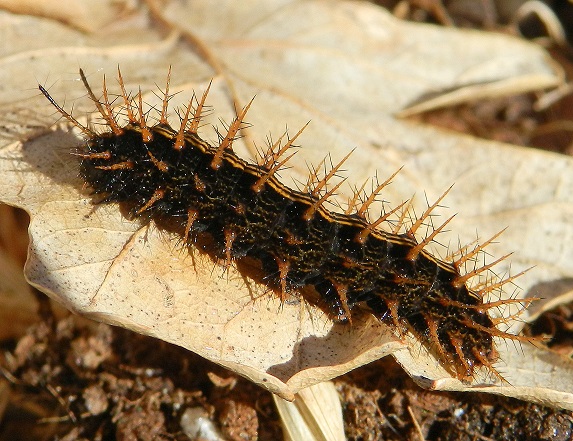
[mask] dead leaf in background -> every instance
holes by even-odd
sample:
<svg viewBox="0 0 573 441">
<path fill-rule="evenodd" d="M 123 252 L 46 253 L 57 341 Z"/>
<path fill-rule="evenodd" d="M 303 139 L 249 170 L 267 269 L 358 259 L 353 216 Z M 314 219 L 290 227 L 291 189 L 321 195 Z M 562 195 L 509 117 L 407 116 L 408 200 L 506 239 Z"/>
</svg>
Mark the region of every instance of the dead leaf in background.
<svg viewBox="0 0 573 441">
<path fill-rule="evenodd" d="M 67 0 L 63 8 L 61 3 L 51 0 L 0 0 L 0 10 L 4 10 L 24 15 L 31 15 L 39 17 L 44 17 L 60 21 L 80 30 L 86 32 L 93 32 L 101 29 L 112 23 L 125 18 L 134 12 L 135 3 L 129 0 L 100 0 L 93 2 L 89 2 L 81 0 Z M 29 33 L 30 38 L 34 36 L 34 33 Z"/>
<path fill-rule="evenodd" d="M 280 1 L 204 2 L 149 2 L 153 17 L 163 23 L 168 33 L 150 25 L 145 10 L 101 33 L 85 34 L 45 19 L 1 13 L 3 27 L 19 30 L 39 29 L 34 40 L 16 40 L 0 57 L 1 101 L 7 109 L 35 108 L 39 114 L 54 117 L 54 110 L 35 90 L 38 81 L 78 117 L 94 109 L 77 79 L 80 66 L 98 91 L 103 73 L 114 79 L 119 63 L 129 90 L 156 91 L 163 83 L 169 64 L 173 68 L 171 91 L 184 91 L 173 98 L 172 106 L 187 102 L 193 89 L 201 93 L 210 79 L 214 80 L 208 103 L 215 109 L 206 121 L 203 137 L 216 139 L 208 124 L 231 120 L 235 111 L 257 95 L 247 119 L 252 125 L 235 149 L 246 158 L 254 145 L 263 146 L 269 132 L 278 138 L 287 124 L 292 133 L 311 120 L 299 143 L 303 146 L 284 182 L 307 177 L 307 162 L 316 164 L 329 152 L 335 161 L 357 148 L 345 166 L 351 182 L 357 185 L 377 173 L 382 178 L 405 166 L 383 197 L 396 205 L 418 193 L 415 206 L 418 214 L 425 206 L 424 191 L 431 202 L 454 182 L 446 203 L 460 214 L 440 240 L 451 247 L 475 240 L 476 231 L 485 238 L 509 225 L 500 243 L 488 249 L 494 257 L 518 250 L 511 259 L 513 274 L 532 265 L 538 265 L 518 282 L 527 295 L 536 295 L 535 284 L 563 278 L 573 273 L 571 250 L 566 246 L 573 232 L 571 194 L 573 162 L 569 158 L 452 134 L 397 119 L 392 115 L 432 92 L 457 88 L 527 83 L 530 90 L 557 85 L 558 76 L 549 65 L 547 53 L 535 46 L 506 36 L 400 22 L 378 7 L 357 2 Z M 234 370 L 287 399 L 302 388 L 339 375 L 348 370 L 391 353 L 418 382 L 428 387 L 468 390 L 417 348 L 400 342 L 374 319 L 365 319 L 351 327 L 332 324 L 321 311 L 303 302 L 283 304 L 233 270 L 227 274 L 199 253 L 189 257 L 168 235 L 123 219 L 116 206 L 94 208 L 78 191 L 77 165 L 68 151 L 80 142 L 72 133 L 58 131 L 20 143 L 9 137 L 2 142 L 0 194 L 3 201 L 23 207 L 31 213 L 31 250 L 26 272 L 30 281 L 75 311 L 175 343 Z M 513 386 L 480 387 L 489 391 L 573 408 L 569 363 L 544 354 L 535 357 L 535 370 L 547 375 L 524 375 L 528 352 L 502 342 L 502 372 Z M 159 99 L 149 92 L 145 101 L 155 104 Z M 497 271 L 508 271 L 509 261 Z"/>
<path fill-rule="evenodd" d="M 24 334 L 27 328 L 33 324 L 37 319 L 36 311 L 37 307 L 36 300 L 18 265 L 3 252 L 0 252 L 0 340 L 5 340 L 11 338 L 17 338 Z"/>
</svg>

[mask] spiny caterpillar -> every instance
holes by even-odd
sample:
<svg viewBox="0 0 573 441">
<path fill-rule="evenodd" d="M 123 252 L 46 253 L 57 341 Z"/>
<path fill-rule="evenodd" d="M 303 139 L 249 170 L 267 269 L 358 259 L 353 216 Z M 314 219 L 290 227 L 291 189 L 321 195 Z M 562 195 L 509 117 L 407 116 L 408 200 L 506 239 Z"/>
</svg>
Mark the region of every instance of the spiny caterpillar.
<svg viewBox="0 0 573 441">
<path fill-rule="evenodd" d="M 425 249 L 451 218 L 435 229 L 424 240 L 418 241 L 415 234 L 442 200 L 447 191 L 401 234 L 395 227 L 390 233 L 381 229 L 390 215 L 403 208 L 404 203 L 372 222 L 368 218 L 368 209 L 393 176 L 379 185 L 365 198 L 358 190 L 343 213 L 329 211 L 324 204 L 340 184 L 328 186 L 346 158 L 319 179 L 318 168 L 311 172 L 309 183 L 303 190 L 294 190 L 281 183 L 276 176 L 293 155 L 289 153 L 304 127 L 295 136 L 282 143 L 283 136 L 253 163 L 241 159 L 231 150 L 251 102 L 235 118 L 224 135 L 219 134 L 219 145 L 211 145 L 199 137 L 198 132 L 209 87 L 199 100 L 195 95 L 180 115 L 180 128 L 176 130 L 168 124 L 169 73 L 158 123 L 150 126 L 143 108 L 141 91 L 133 96 L 127 93 L 118 68 L 121 110 L 113 110 L 104 78 L 102 100 L 96 97 L 81 69 L 79 76 L 109 130 L 99 133 L 79 122 L 59 105 L 40 84 L 39 89 L 61 115 L 83 132 L 86 141 L 73 153 L 80 158 L 79 174 L 91 190 L 94 203 L 118 203 L 128 211 L 130 219 L 175 225 L 183 243 L 189 247 L 208 237 L 213 257 L 227 266 L 237 259 L 249 258 L 259 262 L 265 284 L 285 300 L 287 295 L 312 287 L 327 306 L 334 321 L 351 322 L 355 308 L 366 309 L 401 337 L 410 331 L 434 355 L 450 374 L 463 381 L 471 381 L 480 366 L 503 380 L 494 366 L 499 357 L 492 337 L 521 340 L 526 338 L 500 331 L 495 325 L 509 318 L 493 318 L 488 311 L 514 302 L 526 307 L 532 299 L 509 299 L 483 302 L 484 297 L 520 275 L 488 281 L 477 287 L 467 286 L 470 280 L 508 256 L 462 275 L 461 269 L 501 234 L 471 248 L 462 249 L 459 256 L 451 262 L 439 259 Z M 119 125 L 118 116 L 122 111 L 128 119 L 127 125 Z"/>
</svg>

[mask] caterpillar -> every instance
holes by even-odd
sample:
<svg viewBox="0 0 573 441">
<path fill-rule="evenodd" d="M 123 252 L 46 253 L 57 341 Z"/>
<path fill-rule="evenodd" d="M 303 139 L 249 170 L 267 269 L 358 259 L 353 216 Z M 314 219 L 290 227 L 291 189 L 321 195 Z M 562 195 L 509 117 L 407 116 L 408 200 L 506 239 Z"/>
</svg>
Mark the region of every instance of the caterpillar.
<svg viewBox="0 0 573 441">
<path fill-rule="evenodd" d="M 82 124 L 54 100 L 45 88 L 39 84 L 40 91 L 63 117 L 82 132 L 85 142 L 72 152 L 79 160 L 79 175 L 90 190 L 94 204 L 118 204 L 130 220 L 171 226 L 186 247 L 193 247 L 199 242 L 209 241 L 208 252 L 225 267 L 244 257 L 257 261 L 264 275 L 262 281 L 284 301 L 288 295 L 312 288 L 326 306 L 332 321 L 351 323 L 356 310 L 366 310 L 391 328 L 398 337 L 412 333 L 453 377 L 471 383 L 480 367 L 504 381 L 495 367 L 499 357 L 493 337 L 517 340 L 529 340 L 498 329 L 497 325 L 514 317 L 494 317 L 489 311 L 516 302 L 521 312 L 533 299 L 483 300 L 524 273 L 471 286 L 471 279 L 485 272 L 508 255 L 463 274 L 464 265 L 471 261 L 499 236 L 501 232 L 479 245 L 461 250 L 458 257 L 448 261 L 435 256 L 425 249 L 451 220 L 452 216 L 420 241 L 415 234 L 446 195 L 447 191 L 402 233 L 396 228 L 386 231 L 389 216 L 404 209 L 405 202 L 370 222 L 369 208 L 396 173 L 373 189 L 365 198 L 358 190 L 343 212 L 331 211 L 324 205 L 341 184 L 329 185 L 348 156 L 319 179 L 317 167 L 312 171 L 305 189 L 293 189 L 282 183 L 277 175 L 293 156 L 292 150 L 304 127 L 292 137 L 283 135 L 252 163 L 238 157 L 232 147 L 240 132 L 252 101 L 243 108 L 213 146 L 198 135 L 210 84 L 200 98 L 194 94 L 187 106 L 179 110 L 180 126 L 175 130 L 168 121 L 170 70 L 157 121 L 150 125 L 140 90 L 137 94 L 128 93 L 118 66 L 120 110 L 115 108 L 104 77 L 102 98 L 96 96 L 80 68 L 80 77 L 105 126 L 105 131 L 96 131 L 92 124 Z M 119 124 L 119 114 L 127 116 L 127 124 Z"/>
</svg>

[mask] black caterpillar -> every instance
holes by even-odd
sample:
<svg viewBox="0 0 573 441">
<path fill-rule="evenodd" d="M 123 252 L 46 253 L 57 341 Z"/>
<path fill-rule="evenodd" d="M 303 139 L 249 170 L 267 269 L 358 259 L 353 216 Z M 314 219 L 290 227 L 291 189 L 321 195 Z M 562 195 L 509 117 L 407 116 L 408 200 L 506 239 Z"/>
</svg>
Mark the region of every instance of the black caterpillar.
<svg viewBox="0 0 573 441">
<path fill-rule="evenodd" d="M 451 218 L 419 243 L 414 235 L 447 192 L 404 233 L 389 233 L 378 228 L 400 206 L 373 222 L 367 220 L 368 207 L 391 178 L 378 186 L 370 196 L 362 200 L 357 193 L 345 213 L 330 212 L 323 204 L 339 185 L 327 190 L 327 182 L 336 174 L 344 160 L 320 180 L 314 172 L 305 191 L 288 188 L 274 176 L 293 155 L 285 156 L 302 130 L 282 146 L 280 139 L 255 163 L 246 162 L 233 152 L 232 144 L 241 128 L 250 103 L 242 110 L 223 135 L 219 135 L 219 145 L 209 145 L 197 133 L 208 90 L 199 101 L 194 97 L 181 115 L 181 127 L 176 131 L 167 122 L 169 77 L 158 124 L 148 126 L 140 92 L 134 96 L 127 94 L 120 72 L 122 108 L 130 121 L 120 127 L 104 81 L 102 100 L 97 99 L 80 69 L 82 81 L 109 129 L 101 133 L 83 125 L 59 106 L 41 85 L 40 90 L 61 114 L 85 133 L 85 142 L 74 154 L 80 157 L 79 174 L 91 189 L 95 203 L 118 203 L 129 211 L 129 218 L 173 224 L 186 245 L 191 246 L 199 239 L 209 237 L 213 256 L 229 265 L 235 260 L 247 257 L 260 262 L 266 284 L 285 298 L 287 293 L 313 287 L 330 310 L 333 320 L 351 322 L 354 308 L 367 308 L 377 317 L 392 327 L 398 336 L 411 331 L 438 359 L 451 374 L 463 381 L 472 381 L 477 369 L 483 366 L 497 377 L 502 378 L 493 365 L 499 357 L 492 338 L 525 339 L 497 329 L 495 320 L 488 313 L 489 309 L 516 302 L 526 305 L 532 300 L 501 300 L 484 303 L 483 297 L 519 275 L 486 284 L 472 291 L 467 281 L 508 256 L 463 275 L 459 269 L 493 241 L 500 233 L 451 262 L 438 259 L 424 249 L 444 227 Z"/>
</svg>

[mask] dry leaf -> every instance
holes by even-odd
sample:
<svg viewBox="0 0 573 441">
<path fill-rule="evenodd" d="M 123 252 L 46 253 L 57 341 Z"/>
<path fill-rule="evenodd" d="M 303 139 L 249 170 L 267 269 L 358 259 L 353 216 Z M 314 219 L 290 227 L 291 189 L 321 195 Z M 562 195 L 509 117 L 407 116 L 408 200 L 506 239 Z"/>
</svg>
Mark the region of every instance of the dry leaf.
<svg viewBox="0 0 573 441">
<path fill-rule="evenodd" d="M 273 398 L 283 425 L 283 432 L 287 441 L 303 440 L 314 441 L 346 441 L 342 410 L 338 393 L 333 383 L 329 381 L 320 383 L 300 391 L 297 395 L 295 402 L 289 402 L 274 395 Z"/>
<path fill-rule="evenodd" d="M 86 32 L 93 32 L 101 29 L 119 19 L 126 19 L 133 12 L 134 2 L 129 0 L 101 0 L 93 2 L 78 0 L 67 0 L 64 9 L 60 3 L 52 0 L 0 0 L 0 10 L 5 10 L 24 15 L 31 15 L 45 17 L 60 21 L 67 24 L 71 27 L 77 28 Z M 28 35 L 33 38 L 35 33 L 29 33 Z"/>
<path fill-rule="evenodd" d="M 123 218 L 115 206 L 94 208 L 80 190 L 76 162 L 68 153 L 80 140 L 70 132 L 58 131 L 37 138 L 37 125 L 24 118 L 14 122 L 12 115 L 26 115 L 25 109 L 33 108 L 44 122 L 55 110 L 34 91 L 37 80 L 47 86 L 54 98 L 79 116 L 93 108 L 77 80 L 80 65 L 98 90 L 103 72 L 112 78 L 119 63 L 128 89 L 156 90 L 163 82 L 169 65 L 173 66 L 171 91 L 184 91 L 172 99 L 173 107 L 190 99 L 192 89 L 202 92 L 210 79 L 214 79 L 209 101 L 214 111 L 207 123 L 231 120 L 235 111 L 257 95 L 247 120 L 253 125 L 236 149 L 244 158 L 270 133 L 279 136 L 286 126 L 296 129 L 312 120 L 299 142 L 303 147 L 285 181 L 307 179 L 306 161 L 317 164 L 328 152 L 337 160 L 356 147 L 346 166 L 351 182 L 359 184 L 376 173 L 384 177 L 405 166 L 383 197 L 397 204 L 417 193 L 414 205 L 418 211 L 425 206 L 424 191 L 431 201 L 455 182 L 446 203 L 460 213 L 440 242 L 455 245 L 475 240 L 476 230 L 484 239 L 508 225 L 510 230 L 490 250 L 495 257 L 514 250 L 512 274 L 537 263 L 537 268 L 519 279 L 524 294 L 536 295 L 536 285 L 573 274 L 569 236 L 573 235 L 571 193 L 573 162 L 568 158 L 452 134 L 396 119 L 393 115 L 435 91 L 471 89 L 482 95 L 487 88 L 527 83 L 527 91 L 558 84 L 545 52 L 537 47 L 505 36 L 440 28 L 398 21 L 378 7 L 358 2 L 318 1 L 274 1 L 214 2 L 150 2 L 153 16 L 171 30 L 166 34 L 148 24 L 145 9 L 126 23 L 118 23 L 102 33 L 84 34 L 46 19 L 0 14 L 3 25 L 25 34 L 27 29 L 38 29 L 34 40 L 14 41 L 0 56 L 2 122 L 10 115 L 11 133 L 33 133 L 25 143 L 10 135 L 2 140 L 0 196 L 3 201 L 23 207 L 32 214 L 30 258 L 25 272 L 32 283 L 77 312 L 170 341 L 235 370 L 289 400 L 299 390 L 391 353 L 418 382 L 428 387 L 461 390 L 471 389 L 454 380 L 431 358 L 413 344 L 402 343 L 375 319 L 365 319 L 351 327 L 332 324 L 321 311 L 303 302 L 282 304 L 235 270 L 226 273 L 201 254 L 187 255 L 174 239 L 152 227 L 142 227 Z M 484 390 L 573 408 L 570 379 L 571 363 L 530 347 L 518 348 L 501 343 L 503 362 L 500 370 L 513 386 L 479 386 Z M 207 124 L 202 135 L 215 140 Z M 158 99 L 150 92 L 145 101 L 155 104 Z M 522 358 L 533 350 L 534 360 Z"/>
<path fill-rule="evenodd" d="M 4 253 L 0 251 L 0 340 L 4 340 L 12 338 L 17 338 L 24 334 L 27 328 L 37 320 L 37 305 L 36 300 L 24 278 L 19 266 L 8 256 Z"/>
</svg>

